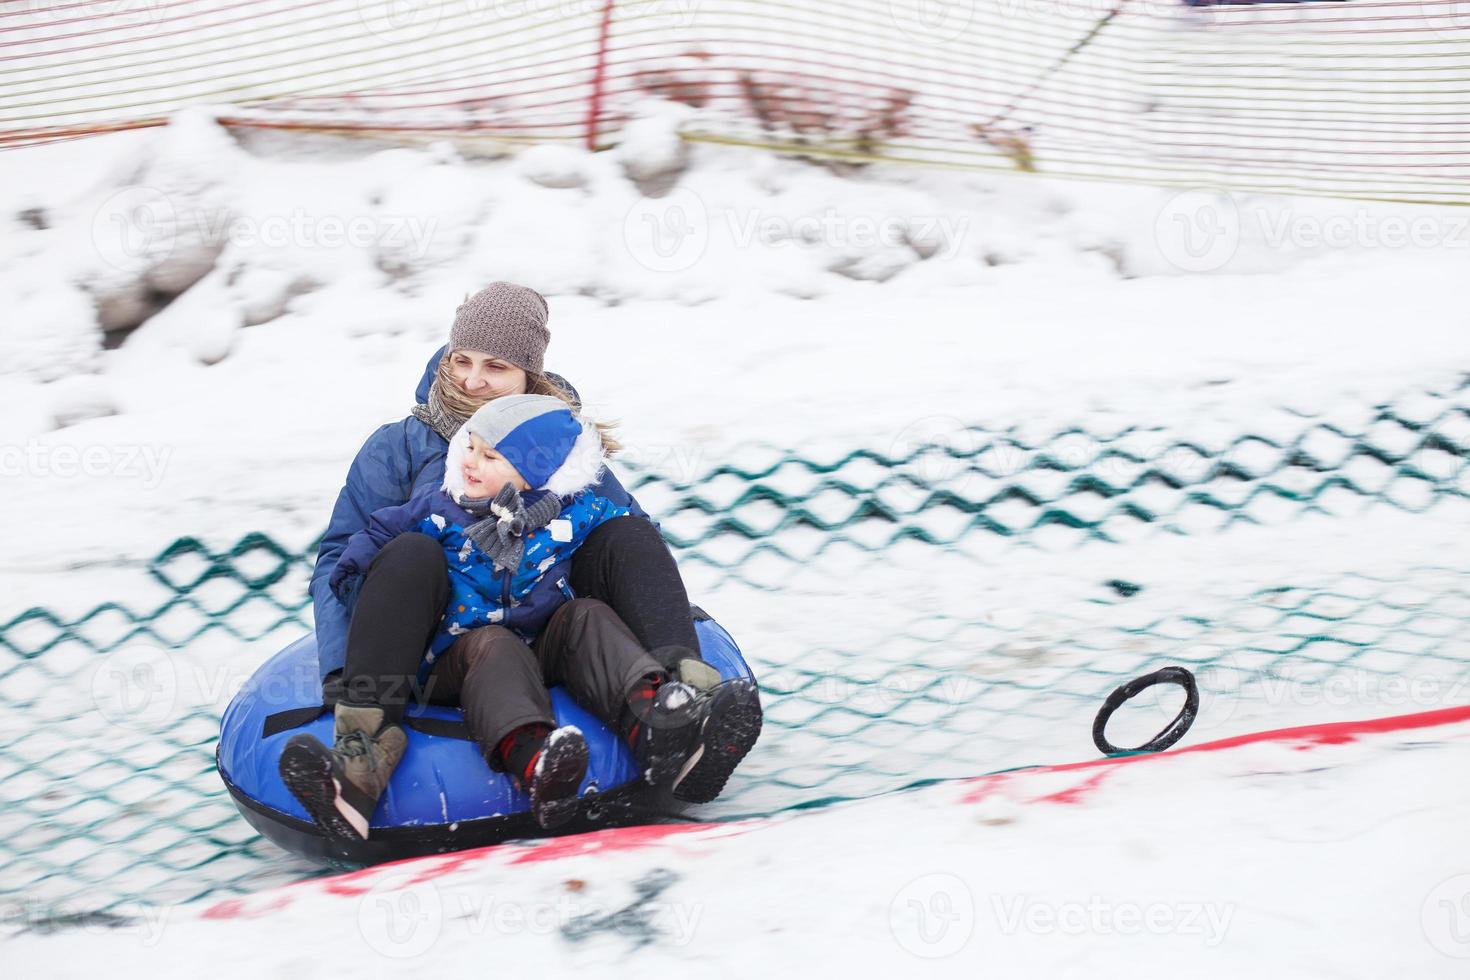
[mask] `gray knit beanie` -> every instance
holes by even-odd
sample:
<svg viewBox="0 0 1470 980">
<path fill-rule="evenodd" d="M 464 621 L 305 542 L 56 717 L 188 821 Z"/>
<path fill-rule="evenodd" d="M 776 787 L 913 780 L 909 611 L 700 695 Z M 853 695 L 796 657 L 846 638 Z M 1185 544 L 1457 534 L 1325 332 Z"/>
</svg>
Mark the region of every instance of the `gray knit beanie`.
<svg viewBox="0 0 1470 980">
<path fill-rule="evenodd" d="M 465 300 L 457 309 L 449 340 L 449 350 L 471 350 L 497 357 L 531 373 L 542 374 L 544 353 L 551 337 L 547 325 L 549 311 L 545 299 L 534 289 L 506 282 L 494 282 Z"/>
</svg>

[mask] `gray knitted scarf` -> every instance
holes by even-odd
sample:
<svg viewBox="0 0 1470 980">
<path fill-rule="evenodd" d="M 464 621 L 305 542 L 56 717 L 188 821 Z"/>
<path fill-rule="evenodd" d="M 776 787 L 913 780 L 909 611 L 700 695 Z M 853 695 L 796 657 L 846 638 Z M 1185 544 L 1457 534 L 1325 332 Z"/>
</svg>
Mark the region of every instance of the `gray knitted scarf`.
<svg viewBox="0 0 1470 980">
<path fill-rule="evenodd" d="M 437 378 L 430 386 L 427 404 L 415 404 L 410 413 L 427 425 L 447 441 L 451 440 L 459 428 L 468 420 L 452 412 L 445 406 L 439 390 L 439 382 Z"/>
<path fill-rule="evenodd" d="M 562 508 L 561 499 L 549 491 L 527 509 L 521 494 L 510 484 L 506 484 L 494 498 L 463 498 L 457 502 L 471 516 L 481 518 L 465 530 L 465 534 L 491 558 L 497 570 L 512 570 L 519 566 L 523 555 L 525 538 L 529 533 L 545 526 L 559 514 Z"/>
</svg>

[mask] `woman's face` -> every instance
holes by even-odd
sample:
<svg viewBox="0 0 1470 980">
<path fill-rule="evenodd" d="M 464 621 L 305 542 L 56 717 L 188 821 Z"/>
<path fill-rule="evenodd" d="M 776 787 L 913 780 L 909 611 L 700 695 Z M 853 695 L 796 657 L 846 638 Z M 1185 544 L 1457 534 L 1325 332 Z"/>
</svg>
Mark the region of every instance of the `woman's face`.
<svg viewBox="0 0 1470 980">
<path fill-rule="evenodd" d="M 526 371 L 505 361 L 476 351 L 456 350 L 450 356 L 450 373 L 465 394 L 473 398 L 487 400 L 513 394 L 522 394 L 526 392 L 527 380 Z"/>
<path fill-rule="evenodd" d="M 524 492 L 529 489 L 529 484 L 503 456 L 478 436 L 471 434 L 469 445 L 461 464 L 467 495 L 474 498 L 495 497 L 507 483 L 514 485 L 518 491 Z"/>
</svg>

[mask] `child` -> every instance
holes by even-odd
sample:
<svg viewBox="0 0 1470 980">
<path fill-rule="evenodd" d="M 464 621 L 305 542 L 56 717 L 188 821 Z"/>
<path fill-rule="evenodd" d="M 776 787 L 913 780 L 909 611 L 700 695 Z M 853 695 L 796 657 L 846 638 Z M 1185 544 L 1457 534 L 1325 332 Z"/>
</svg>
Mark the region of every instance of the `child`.
<svg viewBox="0 0 1470 980">
<path fill-rule="evenodd" d="M 351 608 L 362 576 L 382 546 L 401 533 L 418 532 L 440 541 L 448 558 L 452 598 L 419 672 L 420 681 L 427 679 L 436 659 L 460 636 L 479 626 L 504 625 L 527 639 L 534 638 L 566 597 L 565 578 L 574 549 L 600 524 L 629 511 L 590 491 L 606 461 L 597 428 L 578 419 L 562 401 L 546 395 L 515 395 L 498 398 L 479 409 L 449 442 L 443 486 L 415 495 L 406 504 L 373 512 L 367 527 L 348 540 L 328 581 L 333 591 Z"/>
<path fill-rule="evenodd" d="M 330 577 L 331 590 L 351 608 L 362 577 L 378 552 L 398 535 L 418 533 L 438 542 L 448 557 L 450 599 L 420 665 L 418 678 L 429 700 L 463 704 L 466 724 L 491 768 L 506 772 L 530 798 L 532 812 L 543 828 L 555 827 L 572 816 L 589 757 L 585 739 L 575 726 L 555 727 L 547 684 L 564 683 L 575 698 L 628 741 L 652 782 L 669 780 L 694 747 L 700 694 L 693 686 L 670 678 L 608 606 L 591 599 L 573 599 L 566 584 L 572 552 L 601 524 L 629 512 L 591 490 L 606 462 L 600 434 L 559 399 L 543 395 L 509 395 L 483 405 L 450 440 L 443 486 L 421 491 L 404 504 L 374 512 L 367 527 L 348 540 Z M 376 732 L 358 732 L 331 751 L 311 735 L 294 736 L 281 756 L 282 778 L 319 825 L 330 833 L 365 838 L 377 801 L 407 743 L 399 725 L 385 721 Z M 695 660 L 679 673 L 705 687 L 718 680 L 709 666 Z M 339 737 L 343 711 L 354 711 L 349 690 L 337 705 Z"/>
</svg>

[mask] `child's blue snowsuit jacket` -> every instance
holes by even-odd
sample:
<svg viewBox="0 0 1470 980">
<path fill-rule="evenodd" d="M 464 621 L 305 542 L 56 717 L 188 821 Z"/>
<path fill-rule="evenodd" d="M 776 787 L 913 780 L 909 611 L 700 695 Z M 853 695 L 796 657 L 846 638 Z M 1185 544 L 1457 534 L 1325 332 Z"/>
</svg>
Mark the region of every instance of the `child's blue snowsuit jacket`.
<svg viewBox="0 0 1470 980">
<path fill-rule="evenodd" d="M 381 427 L 367 439 L 352 463 L 321 542 L 310 583 L 320 673 L 322 677 L 343 667 L 350 611 L 330 589 L 328 579 L 350 536 L 367 527 L 372 512 L 407 502 L 417 491 L 438 486 L 443 478 L 447 441 L 419 419 L 411 415 Z M 648 516 L 609 468 L 592 489 L 600 496 L 628 509 L 628 513 L 647 520 Z M 429 360 L 416 390 L 416 402 L 425 403 L 444 348 L 438 349 Z M 577 400 L 576 390 L 557 375 L 547 375 Z"/>
<path fill-rule="evenodd" d="M 420 680 L 425 680 L 435 660 L 463 633 L 482 626 L 501 625 L 512 629 L 530 642 L 556 609 L 572 595 L 567 583 L 571 555 L 593 529 L 606 521 L 630 512 L 588 487 L 563 500 L 562 511 L 546 526 L 526 534 L 521 563 L 514 569 L 497 570 L 490 559 L 464 532 L 478 520 L 460 507 L 444 489 L 430 487 L 415 494 L 407 503 L 373 512 L 367 527 L 350 538 L 328 580 L 332 591 L 351 609 L 361 578 L 380 549 L 398 535 L 417 531 L 438 540 L 447 556 L 451 597 L 420 668 Z M 521 496 L 529 508 L 548 491 L 528 491 Z"/>
</svg>

